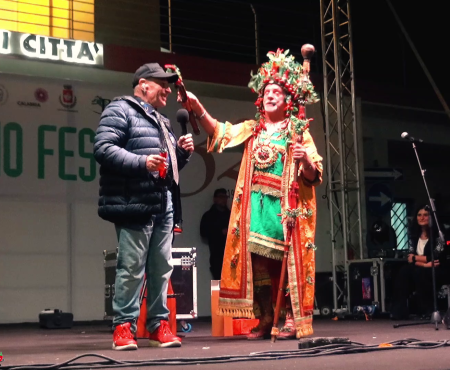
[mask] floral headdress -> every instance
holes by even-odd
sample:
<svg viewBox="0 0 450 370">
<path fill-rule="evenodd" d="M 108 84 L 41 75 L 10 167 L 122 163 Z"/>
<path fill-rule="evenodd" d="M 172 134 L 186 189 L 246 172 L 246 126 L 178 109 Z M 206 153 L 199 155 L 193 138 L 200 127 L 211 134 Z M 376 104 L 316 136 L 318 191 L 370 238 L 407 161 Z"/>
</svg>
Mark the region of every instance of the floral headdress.
<svg viewBox="0 0 450 370">
<path fill-rule="evenodd" d="M 175 82 L 175 86 L 179 86 L 183 81 L 180 70 L 176 65 L 168 64 L 167 63 L 164 67 L 166 68 L 166 73 L 177 73 L 178 77 L 179 77 L 177 81 Z"/>
<path fill-rule="evenodd" d="M 296 133 L 300 133 L 307 129 L 310 120 L 305 117 L 304 110 L 299 107 L 319 101 L 319 99 L 307 74 L 303 74 L 303 68 L 301 64 L 295 61 L 295 56 L 289 55 L 289 50 L 278 49 L 276 52 L 270 52 L 267 54 L 269 61 L 265 63 L 260 67 L 255 75 L 251 74 L 251 79 L 248 85 L 252 90 L 258 94 L 258 98 L 255 103 L 258 110 L 255 117 L 257 124 L 256 130 L 266 127 L 263 120 L 264 110 L 263 101 L 264 89 L 268 84 L 273 83 L 280 85 L 286 93 L 286 116 L 290 121 Z"/>
</svg>

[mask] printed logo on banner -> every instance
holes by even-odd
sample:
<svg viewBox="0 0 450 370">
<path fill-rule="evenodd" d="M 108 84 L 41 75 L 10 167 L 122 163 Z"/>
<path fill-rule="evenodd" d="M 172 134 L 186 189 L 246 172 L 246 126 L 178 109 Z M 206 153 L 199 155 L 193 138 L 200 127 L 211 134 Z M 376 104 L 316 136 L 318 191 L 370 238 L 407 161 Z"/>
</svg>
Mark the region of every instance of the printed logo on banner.
<svg viewBox="0 0 450 370">
<path fill-rule="evenodd" d="M 6 103 L 8 99 L 8 92 L 4 86 L 2 85 L 0 85 L 0 105 L 2 105 Z"/>
<path fill-rule="evenodd" d="M 64 85 L 63 88 L 62 94 L 60 95 L 59 100 L 60 104 L 65 108 L 64 110 L 72 112 L 78 112 L 75 110 L 71 110 L 76 106 L 77 102 L 77 98 L 74 93 L 71 85 Z"/>
<path fill-rule="evenodd" d="M 44 89 L 43 88 L 39 88 L 37 89 L 36 90 L 34 94 L 35 98 L 38 102 L 39 102 L 43 103 L 47 101 L 49 97 L 49 96 L 48 92 Z"/>
<path fill-rule="evenodd" d="M 45 103 L 48 99 L 48 93 L 45 89 L 41 88 L 37 88 L 34 93 L 34 97 L 36 101 L 26 101 L 22 100 L 16 102 L 21 107 L 41 108 L 41 104 L 39 103 Z"/>
<path fill-rule="evenodd" d="M 111 99 L 105 99 L 98 95 L 92 100 L 91 104 L 94 105 L 99 105 L 101 108 L 101 112 L 99 112 L 93 109 L 94 113 L 101 114 L 106 107 L 111 101 Z"/>
</svg>

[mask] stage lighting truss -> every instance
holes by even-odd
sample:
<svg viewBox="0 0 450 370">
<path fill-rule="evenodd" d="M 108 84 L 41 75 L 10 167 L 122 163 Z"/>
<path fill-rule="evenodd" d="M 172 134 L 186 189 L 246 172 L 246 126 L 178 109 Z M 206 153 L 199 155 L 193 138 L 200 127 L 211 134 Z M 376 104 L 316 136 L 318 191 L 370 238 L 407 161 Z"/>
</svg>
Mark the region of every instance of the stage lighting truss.
<svg viewBox="0 0 450 370">
<path fill-rule="evenodd" d="M 356 119 L 356 105 L 354 87 L 352 38 L 349 0 L 321 0 L 320 7 L 321 15 L 322 57 L 324 81 L 323 99 L 326 133 L 326 151 L 328 183 L 327 195 L 330 213 L 333 273 L 334 287 L 333 291 L 334 309 L 338 309 L 338 290 L 336 284 L 336 271 L 348 271 L 348 260 L 355 260 L 364 258 L 362 231 L 362 205 L 360 176 L 362 172 L 360 166 L 359 155 L 363 151 L 357 146 L 360 138 L 358 123 Z"/>
</svg>

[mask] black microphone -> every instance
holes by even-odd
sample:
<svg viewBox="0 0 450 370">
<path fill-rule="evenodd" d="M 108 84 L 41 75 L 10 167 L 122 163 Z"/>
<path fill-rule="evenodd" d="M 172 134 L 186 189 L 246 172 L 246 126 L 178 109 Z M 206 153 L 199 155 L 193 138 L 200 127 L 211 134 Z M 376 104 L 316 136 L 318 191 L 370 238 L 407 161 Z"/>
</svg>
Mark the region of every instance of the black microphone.
<svg viewBox="0 0 450 370">
<path fill-rule="evenodd" d="M 401 134 L 401 138 L 406 139 L 404 140 L 408 140 L 412 142 L 417 142 L 421 143 L 424 141 L 421 139 L 416 139 L 413 137 L 408 134 L 410 133 L 404 132 Z"/>
<path fill-rule="evenodd" d="M 182 136 L 186 135 L 187 133 L 187 123 L 189 120 L 189 114 L 187 110 L 185 109 L 179 109 L 176 114 L 176 118 L 178 123 L 180 123 L 182 130 Z"/>
</svg>

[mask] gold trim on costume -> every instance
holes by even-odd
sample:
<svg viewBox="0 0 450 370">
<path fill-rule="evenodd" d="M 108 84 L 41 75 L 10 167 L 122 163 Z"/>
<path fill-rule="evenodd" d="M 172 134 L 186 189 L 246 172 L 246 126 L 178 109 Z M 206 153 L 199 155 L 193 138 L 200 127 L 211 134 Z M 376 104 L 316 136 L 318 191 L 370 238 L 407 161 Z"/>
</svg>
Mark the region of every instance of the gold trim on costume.
<svg viewBox="0 0 450 370">
<path fill-rule="evenodd" d="M 269 195 L 276 198 L 281 198 L 282 194 L 280 190 L 272 190 L 275 188 L 265 185 L 257 184 L 253 184 L 251 190 L 253 192 L 258 193 L 260 192 L 265 195 Z"/>
<path fill-rule="evenodd" d="M 249 240 L 248 243 L 248 251 L 264 257 L 276 260 L 282 260 L 283 258 L 283 250 L 280 250 L 263 246 L 261 244 L 253 242 Z"/>
<path fill-rule="evenodd" d="M 281 181 L 281 176 L 270 173 L 265 172 L 256 170 L 254 172 L 254 176 L 257 176 L 266 177 L 277 181 Z"/>
<path fill-rule="evenodd" d="M 285 242 L 281 240 L 264 235 L 253 232 L 250 232 L 250 238 L 253 238 L 262 241 L 266 242 L 265 245 L 272 246 L 272 244 L 275 244 L 276 246 L 280 246 L 280 248 L 284 248 Z"/>
</svg>

